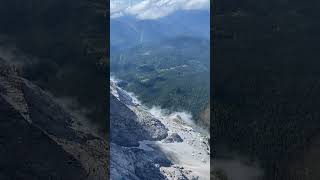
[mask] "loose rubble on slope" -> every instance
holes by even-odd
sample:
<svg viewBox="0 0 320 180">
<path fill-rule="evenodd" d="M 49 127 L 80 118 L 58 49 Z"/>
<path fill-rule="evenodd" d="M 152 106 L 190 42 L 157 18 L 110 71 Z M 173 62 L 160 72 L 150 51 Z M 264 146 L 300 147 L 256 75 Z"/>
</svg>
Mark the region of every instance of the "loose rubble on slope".
<svg viewBox="0 0 320 180">
<path fill-rule="evenodd" d="M 117 180 L 122 178 L 130 180 L 141 179 L 155 180 L 168 179 L 190 180 L 195 179 L 203 180 L 210 179 L 210 151 L 207 137 L 194 130 L 192 126 L 188 124 L 178 115 L 174 116 L 170 115 L 161 115 L 153 114 L 148 108 L 144 106 L 133 96 L 117 86 L 116 82 L 111 79 L 110 92 L 111 134 L 111 180 Z"/>
<path fill-rule="evenodd" d="M 0 108 L 1 120 L 0 127 L 1 151 L 0 166 L 8 167 L 0 173 L 0 179 L 62 179 L 86 179 L 99 180 L 106 179 L 108 174 L 108 164 L 107 153 L 108 145 L 106 140 L 95 133 L 94 130 L 86 128 L 86 122 L 75 116 L 71 112 L 58 102 L 56 98 L 51 95 L 29 81 L 19 76 L 14 66 L 0 58 Z M 7 159 L 14 157 L 18 159 Z"/>
</svg>

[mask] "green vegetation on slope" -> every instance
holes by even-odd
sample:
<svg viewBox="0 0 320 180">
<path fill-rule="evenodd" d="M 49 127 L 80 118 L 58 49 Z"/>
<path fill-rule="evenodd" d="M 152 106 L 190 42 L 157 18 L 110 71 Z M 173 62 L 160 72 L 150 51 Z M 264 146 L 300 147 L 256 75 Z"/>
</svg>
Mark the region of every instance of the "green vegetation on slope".
<svg viewBox="0 0 320 180">
<path fill-rule="evenodd" d="M 209 42 L 206 40 L 188 37 L 181 37 L 169 40 L 153 44 L 145 44 L 119 52 L 112 52 L 111 61 L 111 73 L 124 82 L 119 83 L 126 89 L 138 95 L 140 100 L 149 105 L 157 105 L 173 111 L 180 111 L 185 110 L 191 112 L 199 124 L 206 125 L 209 121 L 207 116 L 201 115 L 206 109 L 209 103 L 210 83 L 210 61 Z"/>
<path fill-rule="evenodd" d="M 257 1 L 243 0 L 237 1 L 217 1 L 217 14 L 215 18 L 215 48 L 213 72 L 214 79 L 213 108 L 213 117 L 211 123 L 211 130 L 214 134 L 212 146 L 217 147 L 222 144 L 227 145 L 230 149 L 250 156 L 254 159 L 259 159 L 265 171 L 266 179 L 279 180 L 303 179 L 307 179 L 307 161 L 304 161 L 308 147 L 314 136 L 319 134 L 320 123 L 319 116 L 320 97 L 319 92 L 319 70 L 320 66 L 319 59 L 320 55 L 317 49 L 320 38 L 319 34 L 320 24 L 318 20 L 320 3 L 315 1 L 299 1 L 295 0 L 283 1 Z M 292 163 L 300 164 L 292 171 Z M 316 171 L 312 173 L 313 178 L 318 180 Z"/>
</svg>

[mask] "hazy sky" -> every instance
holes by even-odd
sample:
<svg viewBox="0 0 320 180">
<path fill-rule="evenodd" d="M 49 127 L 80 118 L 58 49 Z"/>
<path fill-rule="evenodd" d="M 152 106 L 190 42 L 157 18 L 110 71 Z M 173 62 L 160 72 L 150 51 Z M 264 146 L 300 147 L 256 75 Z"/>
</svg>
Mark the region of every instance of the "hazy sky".
<svg viewBox="0 0 320 180">
<path fill-rule="evenodd" d="M 134 16 L 139 19 L 157 19 L 168 15 L 178 10 L 210 10 L 210 0 L 111 0 L 110 3 L 111 14 L 111 18 L 116 18 L 125 15 L 130 15 Z"/>
</svg>

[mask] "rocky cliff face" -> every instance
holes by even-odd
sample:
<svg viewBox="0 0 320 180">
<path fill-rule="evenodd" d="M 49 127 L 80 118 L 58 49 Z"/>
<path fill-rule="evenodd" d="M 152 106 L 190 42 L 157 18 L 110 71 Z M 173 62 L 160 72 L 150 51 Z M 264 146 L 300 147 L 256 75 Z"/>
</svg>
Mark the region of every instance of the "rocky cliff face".
<svg viewBox="0 0 320 180">
<path fill-rule="evenodd" d="M 56 98 L 51 95 L 29 81 L 19 76 L 14 66 L 0 58 L 0 112 L 1 116 L 0 131 L 0 167 L 3 167 L 0 174 L 0 179 L 86 179 L 94 179 L 98 180 L 107 178 L 108 170 L 107 163 L 107 141 L 103 138 L 96 134 L 94 130 L 89 128 L 82 119 L 75 115 L 64 106 L 59 103 Z"/>
<path fill-rule="evenodd" d="M 91 122 L 95 122 L 106 135 L 108 123 L 104 120 L 108 115 L 106 110 L 107 106 L 105 99 L 100 97 L 107 97 L 107 80 L 105 76 L 108 72 L 105 64 L 108 56 L 107 45 L 108 40 L 106 11 L 108 3 L 103 0 L 42 0 L 44 1 L 33 0 L 26 2 L 20 2 L 16 0 L 9 1 L 0 1 L 0 56 L 20 64 L 24 66 L 22 76 L 27 79 L 58 97 L 66 97 L 75 99 L 82 109 L 88 109 L 88 118 Z"/>
<path fill-rule="evenodd" d="M 107 72 L 104 65 L 106 61 L 108 36 L 106 30 L 106 11 L 108 3 L 103 0 L 33 0 L 26 2 L 20 2 L 16 0 L 10 1 L 1 1 L 0 10 L 0 104 L 0 163 L 0 179 L 107 179 L 108 170 L 107 163 L 108 148 L 106 140 L 108 120 L 106 97 L 107 97 L 105 76 Z M 65 97 L 75 102 L 70 106 L 65 103 Z M 2 60 L 12 64 L 16 64 L 15 68 Z M 95 125 L 97 128 L 87 128 Z M 99 136 L 96 129 L 99 128 Z"/>
<path fill-rule="evenodd" d="M 209 162 L 209 147 L 207 138 L 194 130 L 191 126 L 184 122 L 179 115 L 161 115 L 154 113 L 149 109 L 144 106 L 133 96 L 117 86 L 115 82 L 111 81 L 110 90 L 110 106 L 111 134 L 110 157 L 111 161 L 110 168 L 110 179 L 116 180 L 121 179 L 135 180 L 138 179 L 152 179 L 156 180 L 163 179 L 209 179 L 209 173 L 210 169 Z"/>
</svg>

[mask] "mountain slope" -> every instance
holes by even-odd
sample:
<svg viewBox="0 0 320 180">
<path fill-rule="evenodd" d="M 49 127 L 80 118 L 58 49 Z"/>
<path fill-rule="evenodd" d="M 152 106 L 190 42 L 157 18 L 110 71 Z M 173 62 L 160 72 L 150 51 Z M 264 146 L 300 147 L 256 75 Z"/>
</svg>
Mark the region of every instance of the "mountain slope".
<svg viewBox="0 0 320 180">
<path fill-rule="evenodd" d="M 211 131 L 215 133 L 215 138 L 214 146 L 218 148 L 218 144 L 226 145 L 233 151 L 240 152 L 249 156 L 253 159 L 258 159 L 265 171 L 266 179 L 302 179 L 308 179 L 307 174 L 317 179 L 317 173 L 309 173 L 306 163 L 312 165 L 311 161 L 307 162 L 308 157 L 314 157 L 313 162 L 318 162 L 317 155 L 309 152 L 309 148 L 316 149 L 316 145 L 312 145 L 317 139 L 319 132 L 320 124 L 318 120 L 318 108 L 320 100 L 319 91 L 319 52 L 316 47 L 319 41 L 319 31 L 320 25 L 318 19 L 320 6 L 319 1 L 299 1 L 295 0 L 283 1 L 275 1 L 228 0 L 216 2 L 217 12 L 215 18 L 215 46 L 213 75 L 214 79 L 213 104 L 214 108 Z M 294 161 L 297 167 L 292 167 Z"/>
<path fill-rule="evenodd" d="M 111 179 L 115 179 L 124 178 L 129 180 L 136 179 L 181 179 L 185 180 L 194 179 L 209 179 L 210 169 L 208 137 L 205 136 L 194 130 L 193 127 L 186 123 L 180 115 L 176 114 L 167 115 L 158 113 L 145 107 L 131 95 L 122 89 L 118 87 L 116 83 L 112 81 L 110 89 L 111 103 L 110 101 L 111 110 Z"/>
<path fill-rule="evenodd" d="M 174 111 L 187 111 L 192 113 L 196 122 L 207 127 L 209 123 L 209 117 L 204 115 L 209 103 L 210 69 L 210 61 L 209 40 L 182 36 L 156 43 L 144 44 L 127 50 L 111 52 L 111 74 L 122 80 L 120 86 L 138 95 L 142 102 L 149 106 L 157 106 Z"/>
<path fill-rule="evenodd" d="M 110 37 L 106 35 L 106 19 L 105 15 L 107 3 L 103 0 L 42 0 L 44 1 L 33 0 L 26 2 L 21 2 L 17 0 L 10 1 L 1 1 L 0 12 L 0 57 L 7 59 L 9 56 L 11 63 L 16 63 L 24 66 L 20 75 L 29 80 L 58 97 L 65 97 L 77 100 L 81 109 L 89 109 L 88 114 L 90 121 L 95 122 L 101 127 L 101 132 L 106 132 L 108 124 L 105 120 L 107 114 L 105 110 L 107 106 L 105 101 L 100 97 L 108 95 L 105 92 L 107 82 L 105 76 L 107 69 L 102 66 L 106 59 L 106 40 Z"/>
<path fill-rule="evenodd" d="M 47 179 L 51 178 L 58 179 L 106 179 L 108 168 L 107 159 L 107 141 L 98 135 L 96 130 L 89 128 L 87 122 L 72 112 L 51 95 L 29 81 L 20 77 L 14 65 L 11 65 L 2 59 L 0 59 L 0 101 L 1 121 L 0 125 L 1 147 L 1 164 L 6 166 L 5 170 L 1 173 L 1 177 L 13 179 Z"/>
</svg>

